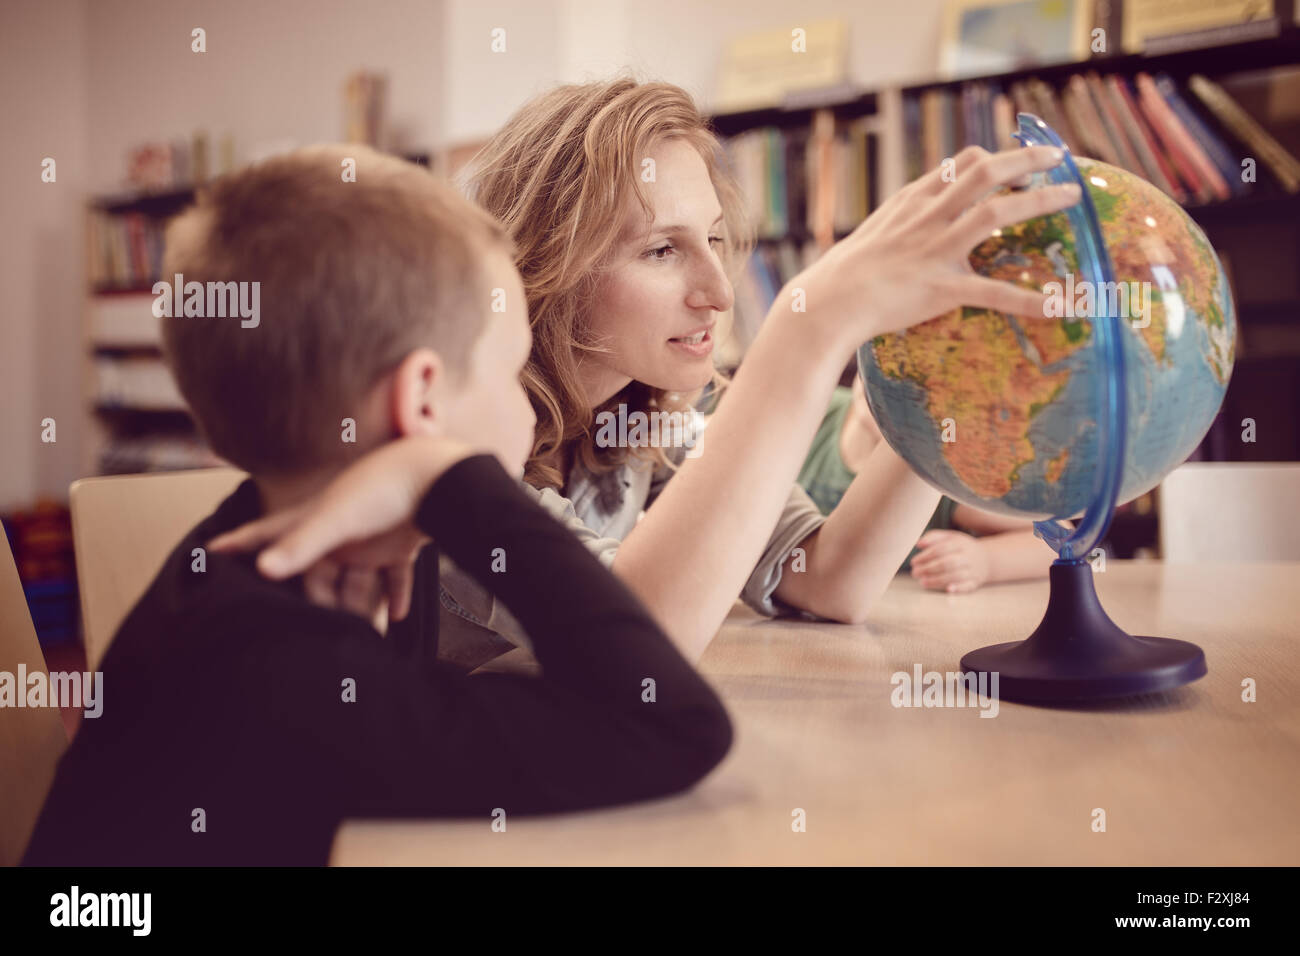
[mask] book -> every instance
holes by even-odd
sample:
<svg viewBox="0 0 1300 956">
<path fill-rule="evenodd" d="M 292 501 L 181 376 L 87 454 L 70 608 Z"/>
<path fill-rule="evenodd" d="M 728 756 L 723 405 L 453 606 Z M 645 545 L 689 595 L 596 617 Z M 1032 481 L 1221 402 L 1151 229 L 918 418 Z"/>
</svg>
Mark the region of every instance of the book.
<svg viewBox="0 0 1300 956">
<path fill-rule="evenodd" d="M 1068 81 L 1063 93 L 1063 99 L 1082 137 L 1087 155 L 1116 166 L 1122 165 L 1105 132 L 1101 118 L 1098 114 L 1085 80 L 1080 74 L 1074 74 Z"/>
<path fill-rule="evenodd" d="M 831 246 L 834 238 L 835 190 L 835 147 L 834 116 L 827 111 L 819 111 L 814 116 L 809 142 L 807 163 L 810 174 L 808 188 L 809 200 L 808 204 L 809 212 L 808 230 L 822 247 Z"/>
<path fill-rule="evenodd" d="M 764 212 L 764 230 L 767 234 L 777 236 L 785 235 L 790 227 L 786 218 L 788 193 L 785 162 L 786 154 L 781 132 L 773 127 L 765 130 L 764 149 L 767 169 L 766 176 L 767 191 Z"/>
<path fill-rule="evenodd" d="M 1120 123 L 1147 179 L 1167 194 L 1174 197 L 1176 191 L 1166 175 L 1166 171 L 1149 140 L 1149 135 L 1142 127 L 1142 121 L 1132 106 L 1123 80 L 1115 75 L 1109 75 L 1103 79 L 1106 94 L 1109 98 L 1112 111 Z"/>
<path fill-rule="evenodd" d="M 1087 151 L 1080 133 L 1078 125 L 1072 118 L 1068 116 L 1063 103 L 1054 90 L 1041 80 L 1031 79 L 1027 85 L 1027 89 L 1038 108 L 1034 112 L 1054 129 L 1065 144 L 1075 151 Z"/>
<path fill-rule="evenodd" d="M 1136 77 L 1136 83 L 1142 103 L 1171 149 L 1175 157 L 1181 157 L 1180 172 L 1191 177 L 1199 201 L 1207 202 L 1213 199 L 1227 199 L 1232 194 L 1222 176 L 1158 90 L 1150 74 L 1140 73 Z"/>
<path fill-rule="evenodd" d="M 1233 156 L 1221 138 L 1208 127 L 1179 94 L 1173 80 L 1166 74 L 1158 74 L 1155 78 L 1156 86 L 1187 129 L 1192 134 L 1216 168 L 1220 172 L 1232 193 L 1239 194 L 1246 190 L 1241 178 L 1241 167 L 1238 159 Z"/>
<path fill-rule="evenodd" d="M 906 179 L 910 182 L 920 177 L 924 171 L 922 137 L 921 102 L 918 96 L 904 96 L 902 104 L 904 139 L 904 158 Z"/>
<path fill-rule="evenodd" d="M 995 149 L 1000 150 L 1011 148 L 1017 145 L 1014 137 L 1017 127 L 1014 110 L 1011 98 L 1005 93 L 999 92 L 993 96 L 992 105 L 992 112 L 995 140 Z"/>
<path fill-rule="evenodd" d="M 922 139 L 923 166 L 926 171 L 936 168 L 945 157 L 952 154 L 945 153 L 941 139 L 941 128 L 942 124 L 940 96 L 938 90 L 927 90 L 921 96 Z"/>
<path fill-rule="evenodd" d="M 808 130 L 804 128 L 796 128 L 784 132 L 784 142 L 786 185 L 786 218 L 789 229 L 805 229 L 808 221 L 808 168 L 807 164 Z"/>
<path fill-rule="evenodd" d="M 1123 104 L 1120 111 L 1130 125 L 1131 136 L 1139 150 L 1145 167 L 1154 167 L 1155 175 L 1148 177 L 1159 187 L 1181 204 L 1187 201 L 1188 193 L 1182 186 L 1173 168 L 1155 137 L 1129 89 L 1127 81 L 1121 77 L 1111 75 L 1106 78 L 1113 95 Z"/>
<path fill-rule="evenodd" d="M 1084 78 L 1106 134 L 1116 155 L 1120 161 L 1119 165 L 1139 176 L 1143 175 L 1143 167 L 1129 140 L 1120 120 L 1114 111 L 1111 99 L 1097 73 L 1089 72 Z"/>
<path fill-rule="evenodd" d="M 1260 161 L 1266 164 L 1288 192 L 1293 193 L 1300 191 L 1300 162 L 1292 155 L 1258 123 L 1235 103 L 1221 87 L 1201 75 L 1194 75 L 1190 80 L 1191 90 L 1221 122 L 1258 155 Z"/>
<path fill-rule="evenodd" d="M 1292 155 L 1300 158 L 1300 64 L 1237 73 L 1216 79 L 1217 83 L 1240 108 L 1254 118 Z"/>
<path fill-rule="evenodd" d="M 980 144 L 980 137 L 981 123 L 979 117 L 979 106 L 977 100 L 976 84 L 971 83 L 964 85 L 961 89 L 961 113 L 963 132 L 963 146 Z"/>
</svg>

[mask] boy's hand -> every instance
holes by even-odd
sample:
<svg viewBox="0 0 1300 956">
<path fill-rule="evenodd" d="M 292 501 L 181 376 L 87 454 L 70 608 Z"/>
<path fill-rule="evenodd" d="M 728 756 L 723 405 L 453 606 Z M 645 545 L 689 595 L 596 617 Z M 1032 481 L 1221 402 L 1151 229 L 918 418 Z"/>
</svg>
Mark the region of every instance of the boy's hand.
<svg viewBox="0 0 1300 956">
<path fill-rule="evenodd" d="M 912 560 L 911 573 L 925 588 L 956 593 L 966 593 L 976 589 L 988 581 L 990 574 L 989 559 L 978 539 L 963 532 L 950 530 L 932 530 L 925 533 L 916 544 L 923 551 Z"/>
<path fill-rule="evenodd" d="M 1010 282 L 977 275 L 968 260 L 972 249 L 990 237 L 995 230 L 1067 208 L 1081 200 L 1078 184 L 1044 186 L 1021 191 L 999 192 L 1001 187 L 1021 184 L 1029 175 L 1057 166 L 1064 156 L 1058 148 L 1043 146 L 1010 149 L 995 154 L 974 146 L 963 149 L 949 166 L 930 171 L 889 198 L 850 234 L 789 284 L 805 289 L 807 318 L 836 327 L 836 338 L 851 349 L 879 334 L 898 331 L 965 305 L 1019 315 L 1044 317 L 1046 297 L 1042 291 L 1026 289 Z M 780 300 L 790 301 L 784 290 Z"/>
<path fill-rule="evenodd" d="M 329 607 L 341 607 L 371 618 L 376 594 L 386 592 L 391 620 L 403 619 L 410 608 L 414 562 L 421 547 L 430 540 L 411 523 L 415 512 L 431 485 L 452 465 L 476 452 L 468 445 L 451 439 L 420 436 L 400 439 L 375 450 L 338 474 L 320 493 L 293 508 L 269 515 L 216 537 L 207 547 L 218 552 L 262 550 L 256 563 L 261 574 L 276 581 L 303 573 L 305 591 L 312 602 Z"/>
</svg>

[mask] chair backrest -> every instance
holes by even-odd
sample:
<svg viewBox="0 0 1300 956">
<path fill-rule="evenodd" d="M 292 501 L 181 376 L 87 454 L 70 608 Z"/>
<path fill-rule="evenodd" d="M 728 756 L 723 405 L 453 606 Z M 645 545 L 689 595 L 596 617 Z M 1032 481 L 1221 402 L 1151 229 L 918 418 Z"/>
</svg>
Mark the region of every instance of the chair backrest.
<svg viewBox="0 0 1300 956">
<path fill-rule="evenodd" d="M 187 532 L 213 511 L 247 475 L 235 469 L 221 468 L 168 473 L 90 478 L 74 482 L 69 492 L 88 669 L 95 670 L 118 627 L 158 573 L 165 559 Z"/>
<path fill-rule="evenodd" d="M 1210 563 L 1300 560 L 1300 463 L 1196 463 L 1182 465 L 1167 476 L 1160 488 L 1159 516 L 1162 557 L 1172 563 Z"/>
<path fill-rule="evenodd" d="M 6 707 L 0 710 L 0 865 L 11 866 L 19 862 L 52 781 L 58 761 L 67 746 L 67 736 L 59 707 Z M 20 664 L 28 675 L 46 671 L 44 656 L 40 648 L 13 557 L 4 534 L 0 531 L 0 668 L 14 683 L 14 693 L 26 696 L 27 687 L 18 684 Z"/>
</svg>

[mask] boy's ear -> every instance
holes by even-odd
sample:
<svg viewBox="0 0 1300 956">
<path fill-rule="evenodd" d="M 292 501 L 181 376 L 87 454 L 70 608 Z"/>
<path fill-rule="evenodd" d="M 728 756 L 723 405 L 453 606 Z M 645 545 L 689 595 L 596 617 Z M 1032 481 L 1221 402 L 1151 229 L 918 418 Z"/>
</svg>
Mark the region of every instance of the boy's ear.
<svg viewBox="0 0 1300 956">
<path fill-rule="evenodd" d="M 441 357 L 432 349 L 420 348 L 409 353 L 392 373 L 390 389 L 391 417 L 394 429 L 398 437 L 417 435 L 437 435 L 442 431 L 437 402 L 437 396 L 445 371 Z"/>
</svg>

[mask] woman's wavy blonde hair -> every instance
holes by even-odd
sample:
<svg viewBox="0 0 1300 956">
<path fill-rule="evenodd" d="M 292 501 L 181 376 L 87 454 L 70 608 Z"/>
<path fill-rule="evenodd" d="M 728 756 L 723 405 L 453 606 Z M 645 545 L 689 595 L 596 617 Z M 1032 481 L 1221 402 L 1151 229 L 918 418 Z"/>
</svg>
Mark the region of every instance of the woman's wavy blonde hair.
<svg viewBox="0 0 1300 956">
<path fill-rule="evenodd" d="M 470 162 L 463 180 L 468 194 L 504 224 L 516 247 L 516 261 L 527 296 L 534 345 L 522 379 L 537 416 L 535 439 L 524 476 L 534 487 L 562 489 L 564 475 L 553 458 L 581 467 L 596 480 L 620 467 L 632 455 L 672 466 L 662 446 L 598 448 L 593 436 L 597 414 L 626 402 L 628 413 L 686 411 L 694 398 L 634 381 L 598 408 L 588 405 L 577 372 L 581 354 L 607 352 L 594 340 L 588 308 L 618 242 L 628 198 L 634 195 L 649 216 L 651 209 L 640 187 L 641 161 L 662 138 L 679 138 L 693 145 L 704 159 L 723 212 L 724 260 L 731 272 L 743 264 L 754 242 L 740 193 L 720 143 L 688 93 L 674 85 L 622 77 L 612 81 L 562 86 L 537 97 L 522 107 Z M 727 379 L 715 370 L 714 390 L 725 387 Z"/>
</svg>

